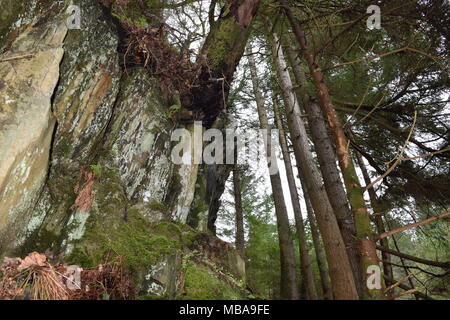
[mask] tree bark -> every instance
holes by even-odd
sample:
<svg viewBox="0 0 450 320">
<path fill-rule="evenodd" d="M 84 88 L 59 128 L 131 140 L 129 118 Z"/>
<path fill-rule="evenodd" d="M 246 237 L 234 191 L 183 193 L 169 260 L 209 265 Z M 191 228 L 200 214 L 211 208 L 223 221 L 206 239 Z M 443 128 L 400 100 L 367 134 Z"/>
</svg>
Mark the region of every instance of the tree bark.
<svg viewBox="0 0 450 320">
<path fill-rule="evenodd" d="M 307 299 L 314 300 L 318 299 L 313 273 L 311 267 L 310 259 L 306 242 L 306 238 L 303 219 L 301 211 L 300 202 L 294 175 L 293 168 L 289 152 L 286 138 L 276 101 L 275 100 L 273 105 L 276 123 L 279 133 L 279 140 L 283 156 L 286 172 L 294 214 L 296 224 L 296 228 L 299 240 L 299 248 L 301 271 L 304 286 L 306 287 Z"/>
<path fill-rule="evenodd" d="M 280 286 L 281 292 L 281 297 L 284 299 L 294 300 L 299 299 L 299 293 L 297 284 L 294 247 L 290 234 L 289 220 L 283 194 L 282 184 L 279 172 L 270 174 L 270 178 L 277 222 L 278 234 L 280 250 L 281 274 L 281 282 Z M 260 123 L 260 128 L 264 130 L 268 130 L 269 126 L 263 98 L 260 90 L 256 72 L 256 67 L 251 54 L 249 57 L 249 63 L 254 93 L 255 95 Z M 276 156 L 269 154 L 273 152 L 271 147 L 272 139 L 270 131 L 267 132 L 265 139 L 266 154 L 268 161 L 268 166 L 277 164 L 275 163 L 269 164 L 269 158 L 276 162 Z"/>
<path fill-rule="evenodd" d="M 288 46 L 287 53 L 290 64 L 299 89 L 297 96 L 298 101 L 302 101 L 303 106 L 307 115 L 312 139 L 320 166 L 324 182 L 325 189 L 337 219 L 341 233 L 343 237 L 356 282 L 358 293 L 362 298 L 364 291 L 363 272 L 359 252 L 358 245 L 356 241 L 356 234 L 354 222 L 347 196 L 336 161 L 336 156 L 332 142 L 328 134 L 326 124 L 317 101 L 311 97 L 302 90 L 306 83 L 305 75 L 301 68 L 293 50 Z"/>
<path fill-rule="evenodd" d="M 278 79 L 283 95 L 288 124 L 297 164 L 301 172 L 301 176 L 304 180 L 310 197 L 323 239 L 328 261 L 330 276 L 335 299 L 358 299 L 358 294 L 356 289 L 355 282 L 343 239 L 327 195 L 321 183 L 321 178 L 314 162 L 308 141 L 305 126 L 301 118 L 297 100 L 292 91 L 292 83 L 281 48 L 276 34 L 273 34 L 271 49 L 276 68 Z"/>
<path fill-rule="evenodd" d="M 205 127 L 210 127 L 218 115 L 226 109 L 226 102 L 236 68 L 244 52 L 247 41 L 251 31 L 251 25 L 256 14 L 260 0 L 225 0 L 219 16 L 212 26 L 210 31 L 202 47 L 199 55 L 198 62 L 202 67 L 198 80 L 197 86 L 193 87 L 188 93 L 184 93 L 182 98 L 183 106 L 198 113 L 197 120 L 203 120 L 205 123 Z"/>
<path fill-rule="evenodd" d="M 386 231 L 382 217 L 379 213 L 382 213 L 383 211 L 380 207 L 378 198 L 374 189 L 369 187 L 368 191 L 371 205 L 374 212 L 377 213 L 374 218 L 378 233 L 381 234 Z M 381 251 L 382 260 L 388 262 L 388 263 L 383 262 L 383 271 L 388 280 L 394 278 L 392 267 L 389 263 L 391 260 L 390 254 L 386 252 Z M 371 182 L 367 169 L 361 156 L 358 152 L 355 152 L 356 158 L 364 179 L 366 185 L 369 185 Z M 380 245 L 385 248 L 389 249 L 389 244 L 387 239 L 380 239 Z M 387 285 L 391 285 L 393 283 L 387 283 Z"/>
<path fill-rule="evenodd" d="M 295 35 L 308 65 L 309 70 L 319 98 L 319 104 L 326 119 L 333 136 L 340 166 L 347 190 L 347 194 L 352 210 L 354 216 L 356 235 L 359 243 L 360 253 L 363 265 L 364 279 L 369 275 L 365 272 L 370 265 L 379 265 L 379 261 L 375 247 L 375 243 L 372 239 L 372 232 L 370 224 L 370 220 L 361 189 L 360 183 L 350 154 L 348 150 L 348 141 L 339 118 L 333 106 L 327 85 L 325 83 L 323 74 L 316 62 L 314 53 L 309 49 L 304 31 L 290 9 L 286 0 L 281 0 L 285 12 L 292 26 Z M 366 298 L 373 299 L 382 299 L 384 295 L 381 290 L 375 289 L 365 290 Z"/>
<path fill-rule="evenodd" d="M 310 226 L 313 243 L 315 250 L 316 256 L 316 260 L 321 278 L 321 282 L 323 297 L 326 300 L 332 300 L 333 296 L 327 266 L 325 253 L 323 249 L 322 244 L 321 238 L 315 221 L 313 209 L 311 203 L 306 187 L 302 179 L 300 179 L 307 210 L 308 219 Z"/>
<path fill-rule="evenodd" d="M 242 206 L 241 183 L 240 170 L 236 163 L 233 172 L 233 184 L 235 204 L 236 224 L 236 229 L 235 242 L 236 248 L 243 258 L 245 257 L 245 247 L 244 224 L 244 220 Z"/>
<path fill-rule="evenodd" d="M 318 268 L 320 276 L 323 298 L 326 300 L 332 300 L 333 296 L 326 259 L 325 253 L 323 249 L 322 242 L 319 231 L 317 227 L 316 221 L 314 217 L 314 213 L 308 193 L 305 183 L 300 170 L 297 165 L 298 175 L 300 181 L 303 194 L 306 205 L 308 219 L 310 226 L 314 249 L 316 254 L 316 261 Z M 286 133 L 285 124 L 282 122 L 280 123 L 284 133 Z"/>
</svg>

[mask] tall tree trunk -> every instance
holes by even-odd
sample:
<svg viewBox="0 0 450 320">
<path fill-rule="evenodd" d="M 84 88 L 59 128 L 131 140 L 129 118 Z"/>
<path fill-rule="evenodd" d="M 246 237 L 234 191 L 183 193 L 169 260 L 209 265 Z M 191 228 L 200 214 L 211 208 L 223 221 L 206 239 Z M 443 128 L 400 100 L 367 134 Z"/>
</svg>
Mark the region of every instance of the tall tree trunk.
<svg viewBox="0 0 450 320">
<path fill-rule="evenodd" d="M 280 250 L 281 274 L 281 294 L 282 298 L 292 300 L 299 299 L 299 294 L 296 276 L 295 256 L 293 243 L 290 234 L 289 220 L 283 194 L 282 184 L 279 172 L 275 173 L 271 172 L 270 177 L 277 221 L 278 234 Z M 256 100 L 261 129 L 265 130 L 269 130 L 268 121 L 263 98 L 260 90 L 256 71 L 256 67 L 251 54 L 249 57 L 249 63 L 252 80 L 253 88 Z M 271 147 L 272 139 L 270 131 L 267 131 L 265 138 L 266 153 L 268 161 L 268 166 L 276 166 L 276 159 L 275 155 L 269 153 L 274 152 Z M 275 162 L 269 164 L 269 159 Z"/>
<path fill-rule="evenodd" d="M 368 191 L 371 205 L 375 215 L 374 216 L 375 223 L 377 228 L 378 234 L 382 234 L 386 231 L 382 217 L 384 211 L 381 207 L 375 191 L 373 188 L 369 188 Z M 393 279 L 394 277 L 391 263 L 391 257 L 389 253 L 382 251 L 381 255 L 383 262 L 383 271 L 385 276 L 389 279 Z M 355 154 L 365 182 L 368 186 L 371 182 L 371 180 L 366 167 L 363 160 L 361 156 L 357 151 L 353 154 Z M 380 245 L 385 248 L 389 249 L 388 239 L 384 238 L 380 240 Z M 391 285 L 388 282 L 387 285 Z"/>
<path fill-rule="evenodd" d="M 273 105 L 276 123 L 279 133 L 279 140 L 283 156 L 286 172 L 294 214 L 296 224 L 296 228 L 299 240 L 299 248 L 301 271 L 303 282 L 306 288 L 307 298 L 313 300 L 317 300 L 318 298 L 313 273 L 311 267 L 310 259 L 307 246 L 303 219 L 301 211 L 300 202 L 294 175 L 291 159 L 289 154 L 287 141 L 280 116 L 278 106 L 275 100 Z"/>
<path fill-rule="evenodd" d="M 311 74 L 313 82 L 316 88 L 319 99 L 319 104 L 331 130 L 336 147 L 339 163 L 344 179 L 347 190 L 347 193 L 354 217 L 355 223 L 356 235 L 359 243 L 360 253 L 363 263 L 364 279 L 369 275 L 365 272 L 370 265 L 379 265 L 379 260 L 377 255 L 375 242 L 371 239 L 373 235 L 371 229 L 370 220 L 361 189 L 360 183 L 350 154 L 348 150 L 348 140 L 344 132 L 342 125 L 332 104 L 328 88 L 324 80 L 324 76 L 316 62 L 314 53 L 309 49 L 304 31 L 290 9 L 286 0 L 281 0 L 286 14 L 292 26 L 295 35 L 299 43 Z M 384 296 L 381 290 L 375 289 L 365 290 L 367 299 L 382 299 Z"/>
<path fill-rule="evenodd" d="M 354 222 L 347 196 L 336 161 L 336 156 L 332 142 L 328 134 L 326 124 L 317 101 L 305 93 L 303 89 L 306 83 L 305 75 L 293 50 L 288 46 L 287 51 L 290 64 L 299 89 L 298 88 L 297 101 L 301 101 L 307 115 L 312 139 L 320 166 L 324 182 L 325 188 L 337 219 L 346 247 L 360 297 L 364 296 L 364 278 L 358 246 L 356 239 L 356 234 Z"/>
<path fill-rule="evenodd" d="M 326 300 L 333 300 L 333 295 L 331 287 L 325 253 L 323 249 L 321 239 L 316 223 L 313 210 L 309 196 L 302 180 L 302 188 L 305 201 L 307 209 L 308 220 L 310 225 L 311 233 L 312 237 L 316 255 L 316 260 L 318 267 L 321 279 L 321 283 L 323 294 L 323 298 Z"/>
<path fill-rule="evenodd" d="M 292 91 L 292 83 L 276 33 L 273 36 L 271 46 L 279 83 L 282 90 L 288 124 L 297 164 L 301 173 L 301 177 L 305 182 L 323 239 L 328 261 L 330 276 L 335 299 L 358 299 L 358 294 L 356 289 L 354 277 L 339 227 L 331 206 L 327 195 L 322 185 L 320 175 L 316 168 L 310 148 L 304 123 L 300 116 L 299 108 L 297 100 Z"/>
<path fill-rule="evenodd" d="M 326 300 L 333 300 L 333 295 L 331 287 L 325 252 L 323 249 L 322 242 L 319 231 L 317 227 L 313 209 L 304 180 L 302 177 L 301 171 L 297 165 L 299 181 L 300 180 L 306 207 L 308 219 L 310 226 L 314 249 L 316 254 L 316 261 L 318 268 L 320 276 L 323 298 Z M 286 130 L 285 126 L 283 122 L 281 122 L 281 127 L 283 130 L 284 135 L 286 138 Z M 281 130 L 280 133 L 281 136 Z"/>
<path fill-rule="evenodd" d="M 233 172 L 233 184 L 235 204 L 235 215 L 236 227 L 235 242 L 236 248 L 243 258 L 245 257 L 245 247 L 244 224 L 244 220 L 242 206 L 241 183 L 240 170 L 235 161 L 235 166 Z"/>
</svg>

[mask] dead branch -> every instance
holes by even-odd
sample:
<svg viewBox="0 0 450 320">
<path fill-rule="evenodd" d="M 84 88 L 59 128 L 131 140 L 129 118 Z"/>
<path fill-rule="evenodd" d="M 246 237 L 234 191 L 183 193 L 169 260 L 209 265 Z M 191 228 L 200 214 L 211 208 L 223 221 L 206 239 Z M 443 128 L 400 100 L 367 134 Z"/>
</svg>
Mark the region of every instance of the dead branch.
<svg viewBox="0 0 450 320">
<path fill-rule="evenodd" d="M 434 300 L 433 298 L 419 291 L 415 291 L 413 294 L 425 300 Z M 409 291 L 414 289 L 416 288 L 412 288 L 407 285 L 403 283 L 399 283 L 398 287 L 404 290 Z M 390 278 L 385 275 L 383 275 L 384 279 L 393 283 L 398 282 L 395 280 Z"/>
<path fill-rule="evenodd" d="M 365 191 L 371 188 L 378 182 L 383 179 L 392 172 L 395 168 L 401 161 L 402 156 L 410 139 L 412 136 L 413 130 L 414 130 L 417 118 L 417 111 L 415 111 L 414 116 L 413 125 L 412 123 L 411 129 L 407 138 L 402 148 L 393 165 L 387 169 L 387 171 L 382 175 L 376 179 L 374 181 L 364 188 L 364 192 Z"/>
<path fill-rule="evenodd" d="M 433 217 L 414 223 L 392 230 L 388 232 L 382 233 L 373 239 L 377 241 L 387 237 L 404 231 L 415 227 L 427 224 L 433 221 L 441 219 L 447 216 L 450 216 L 450 211 L 448 211 L 444 213 L 437 216 Z"/>
<path fill-rule="evenodd" d="M 450 269 L 450 261 L 444 262 L 434 261 L 421 258 L 410 255 L 403 253 L 387 248 L 380 246 L 377 245 L 376 247 L 378 250 L 386 252 L 391 254 L 408 260 L 417 262 L 423 264 L 442 268 L 446 269 Z"/>
</svg>

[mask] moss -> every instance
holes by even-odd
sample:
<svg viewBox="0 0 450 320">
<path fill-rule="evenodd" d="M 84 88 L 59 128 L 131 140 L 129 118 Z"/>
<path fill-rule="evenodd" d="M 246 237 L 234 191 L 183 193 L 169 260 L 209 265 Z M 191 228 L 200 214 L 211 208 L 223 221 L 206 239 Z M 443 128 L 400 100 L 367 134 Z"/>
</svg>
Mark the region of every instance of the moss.
<svg viewBox="0 0 450 320">
<path fill-rule="evenodd" d="M 118 19 L 132 24 L 138 27 L 145 27 L 149 25 L 151 21 L 149 21 L 143 13 L 141 8 L 137 1 L 130 1 L 126 4 L 118 4 L 116 0 L 112 5 L 112 15 Z M 160 16 L 160 0 L 151 0 L 145 2 L 148 11 L 149 11 L 155 16 Z"/>
<path fill-rule="evenodd" d="M 72 264 L 76 264 L 81 266 L 85 268 L 92 268 L 96 266 L 96 261 L 100 259 L 97 257 L 94 258 L 84 250 L 82 248 L 76 247 L 72 252 L 71 254 L 66 260 Z"/>
<path fill-rule="evenodd" d="M 236 300 L 245 298 L 241 293 L 232 288 L 229 284 L 219 279 L 210 271 L 193 263 L 189 263 L 186 268 L 185 283 L 185 287 L 184 287 L 186 294 L 182 299 L 191 300 Z"/>
<path fill-rule="evenodd" d="M 171 298 L 167 295 L 160 295 L 162 296 L 154 295 L 143 295 L 136 298 L 139 300 L 168 300 Z"/>
<path fill-rule="evenodd" d="M 97 221 L 96 222 L 90 221 L 90 224 L 96 224 L 96 226 L 89 228 L 82 240 L 77 245 L 67 260 L 70 263 L 78 264 L 84 267 L 91 267 L 104 262 L 106 256 L 112 253 L 113 256 L 123 257 L 125 265 L 133 274 L 142 274 L 148 271 L 148 268 L 160 261 L 167 256 L 192 244 L 194 231 L 186 226 L 179 225 L 173 222 L 166 222 L 150 223 L 141 214 L 131 211 L 129 214 L 127 222 L 122 222 L 115 228 L 107 228 Z"/>
<path fill-rule="evenodd" d="M 218 27 L 214 41 L 208 50 L 208 60 L 210 66 L 212 70 L 219 70 L 224 62 L 227 61 L 227 57 L 232 53 L 235 40 L 240 35 L 241 29 L 239 25 L 235 23 L 234 19 L 227 19 L 222 21 Z"/>
<path fill-rule="evenodd" d="M 45 229 L 41 230 L 38 229 L 34 231 L 27 237 L 25 242 L 20 246 L 15 255 L 20 256 L 25 256 L 31 252 L 35 251 L 40 252 L 44 252 L 49 248 L 53 248 L 54 244 L 59 242 L 61 236 L 53 232 L 49 231 Z"/>
<path fill-rule="evenodd" d="M 157 211 L 165 214 L 169 211 L 166 205 L 166 204 L 160 202 L 154 201 L 152 201 L 146 205 L 147 208 L 153 211 Z"/>
<path fill-rule="evenodd" d="M 69 157 L 71 154 L 72 150 L 72 146 L 69 142 L 68 139 L 63 136 L 62 136 L 56 145 L 54 150 L 55 154 L 62 156 Z"/>
</svg>

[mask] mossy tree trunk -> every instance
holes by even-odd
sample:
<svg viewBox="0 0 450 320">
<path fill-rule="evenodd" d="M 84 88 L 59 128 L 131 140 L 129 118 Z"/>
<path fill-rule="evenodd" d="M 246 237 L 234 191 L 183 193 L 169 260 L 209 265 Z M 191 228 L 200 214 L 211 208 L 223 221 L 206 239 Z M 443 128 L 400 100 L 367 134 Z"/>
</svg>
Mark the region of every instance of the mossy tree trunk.
<svg viewBox="0 0 450 320">
<path fill-rule="evenodd" d="M 330 276 L 335 299 L 350 299 L 354 300 L 358 299 L 358 294 L 356 289 L 354 277 L 339 227 L 328 198 L 327 194 L 323 188 L 320 175 L 315 164 L 308 140 L 305 125 L 301 117 L 297 100 L 292 91 L 292 83 L 280 43 L 275 32 L 271 38 L 272 57 L 274 61 L 278 80 L 282 92 L 291 139 L 293 146 L 297 164 L 301 174 L 300 178 L 304 179 L 323 239 L 328 261 Z"/>
<path fill-rule="evenodd" d="M 383 220 L 382 216 L 385 212 L 381 206 L 375 191 L 373 188 L 369 188 L 368 190 L 371 206 L 373 210 L 374 214 L 374 218 L 378 233 L 383 234 L 386 230 Z M 389 253 L 381 250 L 381 255 L 383 262 L 383 271 L 386 278 L 390 279 L 394 278 L 392 266 L 390 263 L 391 261 L 391 257 Z M 362 157 L 359 153 L 355 152 L 355 155 L 366 185 L 370 185 L 371 180 L 365 164 Z M 385 248 L 389 249 L 389 244 L 388 239 L 384 238 L 380 240 L 380 245 Z M 387 281 L 387 285 L 394 284 Z"/>
<path fill-rule="evenodd" d="M 189 93 L 184 96 L 182 100 L 189 104 L 185 107 L 201 110 L 201 115 L 206 127 L 210 127 L 214 122 L 215 118 L 226 109 L 226 101 L 235 70 L 244 52 L 246 44 L 250 34 L 252 21 L 257 11 L 260 0 L 226 0 L 218 19 L 212 24 L 211 29 L 201 49 L 198 61 L 202 65 L 202 69 L 198 79 L 198 86 L 191 89 Z"/>
<path fill-rule="evenodd" d="M 361 263 L 356 235 L 355 226 L 351 210 L 343 182 L 340 175 L 339 169 L 336 163 L 336 156 L 332 142 L 328 132 L 326 124 L 317 101 L 308 95 L 303 89 L 306 83 L 306 77 L 292 48 L 288 46 L 287 53 L 298 88 L 297 93 L 298 101 L 302 101 L 302 105 L 307 116 L 312 139 L 320 166 L 324 182 L 324 185 L 335 214 L 345 243 L 355 279 L 359 295 L 362 297 L 364 292 L 363 279 L 363 273 L 361 269 Z"/>
<path fill-rule="evenodd" d="M 301 48 L 309 69 L 313 83 L 316 88 L 320 106 L 333 136 L 339 162 L 341 170 L 347 190 L 347 194 L 352 210 L 354 217 L 357 240 L 358 239 L 364 279 L 367 279 L 368 274 L 366 272 L 367 268 L 372 265 L 379 266 L 379 261 L 376 251 L 376 247 L 375 243 L 372 239 L 373 234 L 371 229 L 370 220 L 358 177 L 350 154 L 348 150 L 348 141 L 339 118 L 333 106 L 327 85 L 326 85 L 322 71 L 316 62 L 316 57 L 308 45 L 304 31 L 302 27 L 291 11 L 286 0 L 281 0 L 285 12 L 292 26 L 294 34 Z M 385 296 L 379 289 L 369 289 L 366 287 L 365 297 L 371 299 L 381 299 Z"/>
</svg>

